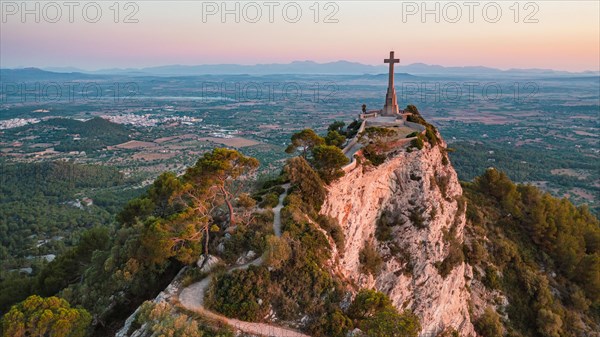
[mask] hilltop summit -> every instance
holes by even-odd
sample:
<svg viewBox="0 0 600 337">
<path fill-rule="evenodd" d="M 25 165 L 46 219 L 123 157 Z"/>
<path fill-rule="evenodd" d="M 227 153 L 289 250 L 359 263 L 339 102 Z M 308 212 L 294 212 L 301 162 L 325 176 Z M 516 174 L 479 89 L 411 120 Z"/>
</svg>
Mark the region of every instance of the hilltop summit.
<svg viewBox="0 0 600 337">
<path fill-rule="evenodd" d="M 425 143 L 421 150 L 414 149 L 408 144 L 394 148 L 386 154 L 388 158 L 378 166 L 359 166 L 349 172 L 329 187 L 322 213 L 336 218 L 343 230 L 347 243 L 338 253 L 338 271 L 360 288 L 374 288 L 388 295 L 398 310 L 411 309 L 421 318 L 423 332 L 438 333 L 451 327 L 464 336 L 475 335 L 471 324 L 468 304 L 470 297 L 467 278 L 472 272 L 470 267 L 462 261 L 463 230 L 465 226 L 465 203 L 457 176 L 445 153 L 446 144 L 437 133 L 437 144 Z M 382 258 L 375 270 L 369 270 L 368 252 Z"/>
</svg>

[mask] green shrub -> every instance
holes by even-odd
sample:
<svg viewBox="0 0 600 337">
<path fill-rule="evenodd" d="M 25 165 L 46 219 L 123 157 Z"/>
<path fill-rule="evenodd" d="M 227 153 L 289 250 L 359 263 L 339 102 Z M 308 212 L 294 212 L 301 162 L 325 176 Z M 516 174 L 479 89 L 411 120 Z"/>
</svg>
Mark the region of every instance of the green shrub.
<svg viewBox="0 0 600 337">
<path fill-rule="evenodd" d="M 251 250 L 258 254 L 262 254 L 266 247 L 266 236 L 273 233 L 273 228 L 272 224 L 273 218 L 273 212 L 269 210 L 261 213 L 255 213 L 253 216 L 254 219 L 252 223 L 248 225 L 238 225 L 233 233 L 230 233 L 229 239 L 224 240 L 223 243 L 224 249 L 220 256 L 226 263 L 233 263 L 243 253 Z"/>
<path fill-rule="evenodd" d="M 175 336 L 198 337 L 203 337 L 204 333 L 200 328 L 197 321 L 185 314 L 174 313 L 174 308 L 167 302 L 154 303 L 146 300 L 141 306 L 135 322 L 138 327 L 146 324 L 153 336 Z M 225 336 L 231 336 L 230 333 Z"/>
<path fill-rule="evenodd" d="M 313 148 L 312 152 L 313 158 L 313 164 L 316 170 L 323 181 L 328 184 L 343 176 L 345 172 L 340 168 L 349 163 L 349 159 L 346 156 L 337 146 L 331 145 L 321 145 Z"/>
<path fill-rule="evenodd" d="M 389 241 L 393 240 L 392 232 L 394 227 L 400 224 L 399 219 L 395 217 L 387 211 L 384 211 L 381 216 L 377 219 L 375 235 L 378 241 Z"/>
<path fill-rule="evenodd" d="M 417 337 L 421 329 L 420 321 L 416 315 L 410 311 L 406 310 L 401 314 L 397 312 L 397 310 L 389 308 L 376 313 L 373 317 L 366 321 L 361 327 L 365 330 L 368 337 Z"/>
<path fill-rule="evenodd" d="M 181 277 L 181 281 L 182 287 L 186 287 L 194 283 L 199 281 L 208 276 L 208 273 L 203 272 L 198 268 L 187 268 Z M 222 264 L 220 268 L 225 268 Z"/>
<path fill-rule="evenodd" d="M 346 139 L 346 136 L 341 134 L 337 131 L 329 131 L 326 137 L 325 136 L 325 141 L 326 145 L 330 145 L 334 146 L 339 147 L 341 148 Z"/>
<path fill-rule="evenodd" d="M 506 296 L 509 304 L 505 309 L 510 336 L 575 336 L 588 334 L 599 329 L 597 322 L 587 327 L 579 322 L 596 322 L 600 314 L 598 298 L 600 291 L 600 258 L 596 242 L 600 234 L 599 221 L 584 207 L 576 207 L 566 200 L 554 198 L 532 186 L 516 185 L 500 171 L 489 169 L 473 183 L 463 184 L 463 192 L 469 201 L 466 211 L 468 222 L 466 234 L 477 236 L 473 239 L 482 243 L 484 237 L 488 239 L 491 247 L 489 254 L 483 253 L 479 264 L 487 266 L 481 279 L 486 287 L 501 290 Z M 496 268 L 502 268 L 501 277 Z M 481 321 L 478 329 L 484 330 Z"/>
<path fill-rule="evenodd" d="M 387 295 L 377 291 L 369 289 L 361 289 L 348 309 L 348 313 L 349 317 L 355 320 L 363 320 L 373 316 L 376 312 L 392 307 L 392 303 Z"/>
<path fill-rule="evenodd" d="M 405 111 L 406 112 L 411 113 L 416 115 L 420 115 L 420 114 L 416 106 L 411 104 L 412 105 L 406 105 L 408 106 L 404 109 Z"/>
<path fill-rule="evenodd" d="M 359 253 L 359 262 L 361 263 L 362 273 L 369 273 L 375 276 L 380 272 L 383 262 L 383 260 L 373 245 L 368 241 L 363 248 Z"/>
<path fill-rule="evenodd" d="M 421 329 L 421 325 L 417 316 L 408 310 L 400 314 L 385 294 L 372 290 L 362 289 L 356 296 L 353 302 L 348 309 L 348 316 L 355 320 L 357 326 L 366 333 L 366 336 L 373 337 L 417 337 Z"/>
<path fill-rule="evenodd" d="M 448 197 L 448 190 L 450 179 L 450 175 L 437 175 L 436 173 L 435 177 L 436 183 L 439 188 L 442 195 L 446 200 Z"/>
<path fill-rule="evenodd" d="M 281 187 L 281 185 L 285 183 L 285 176 L 283 175 L 278 175 L 277 177 L 273 178 L 267 180 L 262 183 L 261 190 L 265 191 L 270 189 L 273 188 Z M 283 193 L 283 188 L 280 189 L 282 189 L 281 193 Z"/>
<path fill-rule="evenodd" d="M 411 147 L 415 148 L 419 150 L 420 150 L 424 147 L 424 143 L 421 135 L 419 133 L 416 138 L 411 141 Z"/>
<path fill-rule="evenodd" d="M 294 188 L 297 189 L 298 193 L 302 200 L 304 206 L 307 206 L 312 209 L 306 209 L 307 214 L 314 211 L 318 212 L 320 209 L 326 197 L 326 192 L 323 182 L 319 176 L 312 168 L 304 158 L 298 157 L 290 159 L 284 169 Z"/>
<path fill-rule="evenodd" d="M 347 337 L 348 332 L 352 330 L 354 326 L 352 320 L 339 309 L 335 308 L 326 314 L 317 318 L 310 323 L 309 329 L 311 336 L 320 337 Z"/>
<path fill-rule="evenodd" d="M 262 202 L 258 205 L 262 208 L 273 208 L 277 206 L 279 202 L 279 195 L 275 193 L 269 193 L 264 196 Z"/>
<path fill-rule="evenodd" d="M 465 256 L 470 265 L 476 265 L 486 258 L 486 251 L 482 244 L 477 240 L 472 240 L 470 246 L 465 246 Z"/>
<path fill-rule="evenodd" d="M 335 131 L 341 133 L 339 134 L 344 134 L 344 131 L 343 131 L 345 124 L 343 121 L 335 121 L 329 125 L 327 130 L 330 131 Z"/>
<path fill-rule="evenodd" d="M 293 240 L 291 244 L 292 256 L 283 267 L 273 273 L 274 290 L 278 296 L 272 301 L 279 318 L 286 320 L 297 318 L 306 315 L 312 318 L 319 317 L 334 309 L 332 304 L 337 303 L 341 300 L 342 289 L 340 284 L 326 271 L 322 269 L 323 263 L 315 258 L 316 252 L 309 252 L 315 247 L 306 247 L 301 241 Z"/>
<path fill-rule="evenodd" d="M 313 225 L 305 221 L 290 221 L 290 219 L 286 219 L 283 223 L 283 230 L 298 244 L 302 245 L 302 253 L 307 262 L 309 261 L 321 264 L 331 257 L 331 253 L 329 247 L 329 242 L 324 234 Z M 284 210 L 288 209 L 287 206 Z"/>
<path fill-rule="evenodd" d="M 317 221 L 323 230 L 324 229 L 331 236 L 335 243 L 338 250 L 343 250 L 345 243 L 345 238 L 344 233 L 336 218 L 320 214 L 317 219 Z"/>
<path fill-rule="evenodd" d="M 496 270 L 493 266 L 489 265 L 485 267 L 485 274 L 483 279 L 483 283 L 487 288 L 492 289 L 498 289 L 500 286 L 500 281 L 498 277 L 498 274 Z"/>
<path fill-rule="evenodd" d="M 379 153 L 379 152 L 376 145 L 374 144 L 370 144 L 362 148 L 362 150 L 363 156 L 368 160 L 369 160 L 372 165 L 377 166 L 378 166 L 384 163 L 387 157 L 384 153 Z"/>
<path fill-rule="evenodd" d="M 353 122 L 348 125 L 346 133 L 346 138 L 349 139 L 353 138 L 358 133 L 358 129 L 359 129 L 363 121 L 355 120 Z"/>
<path fill-rule="evenodd" d="M 448 276 L 455 267 L 460 264 L 463 263 L 464 259 L 463 249 L 461 243 L 455 238 L 451 238 L 449 246 L 449 252 L 447 256 L 441 263 L 437 265 L 438 271 L 442 277 Z"/>
<path fill-rule="evenodd" d="M 503 333 L 503 327 L 501 322 L 500 317 L 492 308 L 488 307 L 480 317 L 474 322 L 474 326 L 477 333 L 484 337 L 502 337 Z"/>
<path fill-rule="evenodd" d="M 425 135 L 429 143 L 433 146 L 437 145 L 438 143 L 438 139 L 436 133 L 431 125 L 427 125 Z"/>
<path fill-rule="evenodd" d="M 409 216 L 409 220 L 411 221 L 413 225 L 419 229 L 422 229 L 426 227 L 424 221 L 425 223 L 425 220 L 423 216 L 423 209 L 422 209 L 418 207 L 414 207 L 410 212 Z"/>
<path fill-rule="evenodd" d="M 205 302 L 208 307 L 228 317 L 236 318 L 247 321 L 257 321 L 263 318 L 268 313 L 272 296 L 270 292 L 271 288 L 271 281 L 270 274 L 266 267 L 261 267 L 251 266 L 245 270 L 237 270 L 227 274 L 222 274 L 215 276 L 206 295 Z"/>
<path fill-rule="evenodd" d="M 56 297 L 43 298 L 36 295 L 32 295 L 22 302 L 15 305 L 4 315 L 0 321 L 0 326 L 4 332 L 2 336 L 6 337 L 21 336 L 50 336 L 81 337 L 85 336 L 93 317 L 84 309 L 78 308 L 72 308 L 70 304 L 64 299 Z"/>
<path fill-rule="evenodd" d="M 367 127 L 360 136 L 372 140 L 384 138 L 396 136 L 396 131 L 392 129 L 384 127 Z"/>
<path fill-rule="evenodd" d="M 270 267 L 276 270 L 281 268 L 287 261 L 291 255 L 291 249 L 286 239 L 287 235 L 283 237 L 279 237 L 272 235 L 266 237 L 267 246 L 264 257 L 265 263 Z"/>
<path fill-rule="evenodd" d="M 542 336 L 549 337 L 558 337 L 562 336 L 562 327 L 563 323 L 560 316 L 552 311 L 551 309 L 541 308 L 538 312 L 536 321 L 538 326 L 538 331 Z"/>
</svg>

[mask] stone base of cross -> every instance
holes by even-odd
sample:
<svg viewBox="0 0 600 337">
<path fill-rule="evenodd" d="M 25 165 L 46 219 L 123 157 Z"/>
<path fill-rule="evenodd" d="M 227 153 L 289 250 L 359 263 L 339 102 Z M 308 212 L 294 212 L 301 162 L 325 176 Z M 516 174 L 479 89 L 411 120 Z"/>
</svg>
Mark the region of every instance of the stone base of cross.
<svg viewBox="0 0 600 337">
<path fill-rule="evenodd" d="M 399 114 L 399 108 L 397 102 L 397 98 L 396 93 L 394 88 L 392 87 L 393 88 L 389 88 L 386 94 L 386 101 L 384 106 L 382 110 L 382 115 L 385 116 L 395 116 Z"/>
</svg>

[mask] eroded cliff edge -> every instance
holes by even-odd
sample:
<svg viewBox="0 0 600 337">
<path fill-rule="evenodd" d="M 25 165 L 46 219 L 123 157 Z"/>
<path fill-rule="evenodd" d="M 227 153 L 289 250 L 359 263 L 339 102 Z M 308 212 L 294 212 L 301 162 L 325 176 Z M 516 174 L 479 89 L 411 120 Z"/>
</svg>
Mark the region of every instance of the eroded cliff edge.
<svg viewBox="0 0 600 337">
<path fill-rule="evenodd" d="M 423 333 L 438 333 L 449 327 L 457 330 L 461 336 L 475 336 L 469 313 L 470 294 L 467 288 L 471 268 L 455 256 L 462 253 L 463 231 L 465 224 L 465 204 L 457 176 L 445 153 L 446 145 L 440 138 L 437 145 L 426 144 L 421 150 L 408 151 L 405 145 L 388 154 L 388 159 L 379 166 L 359 165 L 329 187 L 327 198 L 321 212 L 337 219 L 344 230 L 346 239 L 343 251 L 338 252 L 338 271 L 360 288 L 374 288 L 387 294 L 399 310 L 411 309 L 421 318 Z M 360 256 L 365 246 L 373 246 L 383 260 L 380 270 L 373 275 L 362 266 Z"/>
</svg>

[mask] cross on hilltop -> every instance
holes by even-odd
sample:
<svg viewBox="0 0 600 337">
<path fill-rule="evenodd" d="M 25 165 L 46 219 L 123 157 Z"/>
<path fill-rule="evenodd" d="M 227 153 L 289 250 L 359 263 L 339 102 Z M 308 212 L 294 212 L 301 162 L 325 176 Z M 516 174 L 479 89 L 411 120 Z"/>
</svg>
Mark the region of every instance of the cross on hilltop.
<svg viewBox="0 0 600 337">
<path fill-rule="evenodd" d="M 407 117 L 412 113 L 399 109 L 395 87 L 394 78 L 394 65 L 400 63 L 400 59 L 394 57 L 395 55 L 394 51 L 390 51 L 389 58 L 384 59 L 384 63 L 389 64 L 388 85 L 385 103 L 382 109 L 376 110 L 371 110 L 367 111 L 366 107 L 363 103 L 362 111 L 359 115 L 360 120 L 365 120 L 369 119 L 369 124 L 381 126 L 385 125 L 390 126 L 406 125 Z"/>
<path fill-rule="evenodd" d="M 390 55 L 389 59 L 384 59 L 384 63 L 389 63 L 388 87 L 386 95 L 386 99 L 384 107 L 382 111 L 382 116 L 397 116 L 399 112 L 396 93 L 394 83 L 394 64 L 400 62 L 400 59 L 394 59 L 394 51 L 390 51 Z"/>
</svg>

